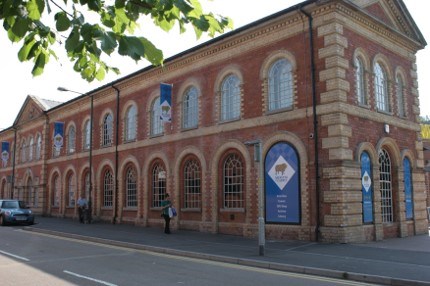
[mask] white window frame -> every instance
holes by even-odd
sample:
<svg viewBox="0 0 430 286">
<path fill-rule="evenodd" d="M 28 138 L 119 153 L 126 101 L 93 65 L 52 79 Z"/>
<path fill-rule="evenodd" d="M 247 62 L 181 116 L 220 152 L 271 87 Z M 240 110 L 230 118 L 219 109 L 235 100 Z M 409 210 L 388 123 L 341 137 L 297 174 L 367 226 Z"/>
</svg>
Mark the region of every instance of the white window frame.
<svg viewBox="0 0 430 286">
<path fill-rule="evenodd" d="M 68 142 L 67 148 L 68 154 L 70 154 L 75 153 L 76 149 L 76 130 L 74 126 L 73 125 L 69 127 L 68 134 Z"/>
<path fill-rule="evenodd" d="M 188 209 L 196 209 L 201 208 L 201 168 L 199 162 L 196 160 L 192 159 L 187 161 L 184 165 L 183 174 L 183 179 L 184 197 L 183 208 Z"/>
<path fill-rule="evenodd" d="M 377 111 L 390 112 L 390 107 L 388 89 L 388 82 L 387 73 L 385 69 L 377 62 L 376 64 L 375 62 L 374 73 L 375 75 L 374 78 L 375 95 L 376 103 Z"/>
<path fill-rule="evenodd" d="M 131 105 L 127 110 L 125 118 L 125 140 L 128 141 L 132 141 L 136 139 L 137 131 L 137 109 L 135 105 Z"/>
<path fill-rule="evenodd" d="M 230 154 L 225 160 L 223 166 L 223 209 L 238 209 L 244 207 L 244 196 L 243 192 L 244 182 L 244 172 L 243 163 L 240 157 L 236 154 Z"/>
<path fill-rule="evenodd" d="M 363 61 L 360 57 L 356 56 L 354 60 L 356 75 L 355 73 L 356 79 L 355 77 L 356 83 L 356 94 L 359 105 L 367 105 L 366 87 L 365 74 L 365 67 Z"/>
<path fill-rule="evenodd" d="M 137 201 L 137 178 L 135 169 L 131 167 L 129 167 L 126 172 L 126 180 L 125 184 L 126 190 L 125 192 L 126 196 L 126 207 L 133 208 L 137 207 L 138 206 Z"/>
<path fill-rule="evenodd" d="M 153 100 L 151 107 L 151 111 L 150 113 L 151 119 L 150 117 L 151 129 L 150 127 L 151 133 L 150 131 L 151 136 L 155 136 L 162 135 L 164 132 L 164 127 L 163 120 L 162 122 L 160 115 L 161 117 L 160 97 L 158 97 Z"/>
<path fill-rule="evenodd" d="M 240 87 L 241 83 L 239 78 L 235 74 L 230 74 L 224 78 L 221 84 L 221 121 L 230 121 L 235 120 L 240 118 L 240 111 L 241 92 Z"/>
<path fill-rule="evenodd" d="M 392 175 L 391 160 L 389 154 L 385 149 L 381 149 L 379 152 L 380 176 L 380 181 L 381 203 L 381 214 L 383 223 L 393 223 L 393 204 L 392 181 Z"/>
<path fill-rule="evenodd" d="M 269 96 L 268 105 L 269 111 L 273 111 L 291 108 L 293 107 L 293 99 L 294 93 L 293 86 L 293 82 L 292 65 L 287 59 L 283 58 L 284 59 L 279 59 L 272 64 L 269 70 L 268 77 L 268 89 Z"/>
<path fill-rule="evenodd" d="M 111 113 L 107 113 L 104 117 L 102 127 L 102 146 L 111 146 L 113 143 L 113 117 Z"/>
<path fill-rule="evenodd" d="M 398 109 L 398 114 L 400 117 L 404 117 L 406 116 L 405 107 L 404 86 L 404 83 L 403 78 L 399 75 L 397 75 L 396 78 L 396 93 Z"/>
<path fill-rule="evenodd" d="M 196 87 L 192 86 L 191 87 L 187 89 L 184 95 L 183 100 L 183 128 L 186 129 L 196 128 L 198 125 L 198 90 Z"/>
<path fill-rule="evenodd" d="M 113 175 L 111 171 L 112 170 L 106 170 L 104 174 L 103 181 L 103 207 L 106 208 L 112 208 L 113 204 L 113 200 L 114 180 Z"/>
</svg>

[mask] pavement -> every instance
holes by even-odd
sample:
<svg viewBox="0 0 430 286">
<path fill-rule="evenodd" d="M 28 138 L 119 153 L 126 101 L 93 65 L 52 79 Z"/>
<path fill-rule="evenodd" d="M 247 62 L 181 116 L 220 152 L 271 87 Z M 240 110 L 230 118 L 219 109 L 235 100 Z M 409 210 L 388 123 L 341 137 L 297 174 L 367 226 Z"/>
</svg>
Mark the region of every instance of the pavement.
<svg viewBox="0 0 430 286">
<path fill-rule="evenodd" d="M 198 231 L 175 230 L 169 235 L 164 234 L 162 227 L 146 227 L 123 224 L 112 224 L 101 222 L 95 222 L 91 224 L 81 224 L 77 220 L 65 218 L 37 217 L 35 225 L 24 228 L 25 230 L 111 245 L 168 254 L 276 270 L 350 280 L 385 285 L 430 286 L 430 235 L 424 235 L 402 238 L 397 238 L 361 244 L 330 244 L 314 242 L 266 240 L 264 256 L 259 256 L 259 247 L 257 238 L 247 238 L 238 236 L 196 232 Z"/>
</svg>

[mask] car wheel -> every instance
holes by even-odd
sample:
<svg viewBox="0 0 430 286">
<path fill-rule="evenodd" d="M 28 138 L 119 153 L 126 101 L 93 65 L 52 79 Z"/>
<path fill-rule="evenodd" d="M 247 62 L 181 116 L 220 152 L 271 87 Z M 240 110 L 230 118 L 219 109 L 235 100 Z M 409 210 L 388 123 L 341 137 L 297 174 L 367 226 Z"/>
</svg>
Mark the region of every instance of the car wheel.
<svg viewBox="0 0 430 286">
<path fill-rule="evenodd" d="M 2 214 L 0 217 L 0 225 L 5 226 L 6 224 L 6 223 Z"/>
</svg>

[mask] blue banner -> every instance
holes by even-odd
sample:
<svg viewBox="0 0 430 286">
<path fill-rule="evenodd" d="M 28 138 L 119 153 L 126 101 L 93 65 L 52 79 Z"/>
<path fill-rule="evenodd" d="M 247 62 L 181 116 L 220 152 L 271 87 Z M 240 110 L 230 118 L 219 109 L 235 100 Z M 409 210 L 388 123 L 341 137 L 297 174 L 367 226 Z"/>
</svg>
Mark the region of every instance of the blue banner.
<svg viewBox="0 0 430 286">
<path fill-rule="evenodd" d="M 9 142 L 5 141 L 3 141 L 1 145 L 1 158 L 3 166 L 4 168 L 7 165 L 9 157 L 9 152 L 10 154 L 9 147 Z"/>
<path fill-rule="evenodd" d="M 160 109 L 161 107 L 160 117 L 161 121 L 167 122 L 171 122 L 171 112 L 172 106 L 171 108 L 172 89 L 172 85 L 170 84 L 161 83 L 160 86 Z"/>
<path fill-rule="evenodd" d="M 404 176 L 405 197 L 405 199 L 406 219 L 413 219 L 413 207 L 412 190 L 411 169 L 411 167 L 410 162 L 408 158 L 404 158 L 403 162 Z"/>
<path fill-rule="evenodd" d="M 370 158 L 367 152 L 363 152 L 361 155 L 361 170 L 362 192 L 362 197 L 363 219 L 363 223 L 373 223 L 373 187 L 372 178 L 371 163 Z"/>
<path fill-rule="evenodd" d="M 298 156 L 296 150 L 290 145 L 284 142 L 280 142 L 271 147 L 265 158 L 265 211 L 267 223 L 283 223 L 300 224 L 301 220 L 300 191 L 300 169 Z"/>
<path fill-rule="evenodd" d="M 58 152 L 63 145 L 64 131 L 64 122 L 55 122 L 54 125 L 54 146 Z"/>
</svg>

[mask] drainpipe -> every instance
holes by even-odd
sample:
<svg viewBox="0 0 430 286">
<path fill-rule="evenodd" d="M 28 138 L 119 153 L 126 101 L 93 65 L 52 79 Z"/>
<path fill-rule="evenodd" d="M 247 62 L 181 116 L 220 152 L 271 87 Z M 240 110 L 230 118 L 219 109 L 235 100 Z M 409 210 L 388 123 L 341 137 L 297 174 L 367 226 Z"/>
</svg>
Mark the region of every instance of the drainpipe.
<svg viewBox="0 0 430 286">
<path fill-rule="evenodd" d="M 15 127 L 13 127 L 14 131 L 14 148 L 12 162 L 12 170 L 11 187 L 11 199 L 15 198 L 14 197 L 15 178 L 15 165 L 16 151 L 17 139 L 16 141 L 17 135 L 17 128 Z"/>
<path fill-rule="evenodd" d="M 119 113 L 120 107 L 119 109 L 120 99 L 120 90 L 116 87 L 113 85 L 111 85 L 112 88 L 116 90 L 116 128 L 115 149 L 115 188 L 114 197 L 113 218 L 113 224 L 115 224 L 117 219 L 118 201 L 118 170 L 119 156 L 118 152 L 119 136 Z"/>
<path fill-rule="evenodd" d="M 320 222 L 320 186 L 319 163 L 319 159 L 318 136 L 318 120 L 316 112 L 316 104 L 317 106 L 315 75 L 315 62 L 314 53 L 313 30 L 313 20 L 312 15 L 303 10 L 303 6 L 300 6 L 300 12 L 304 14 L 308 18 L 309 32 L 309 43 L 311 55 L 311 71 L 312 93 L 312 106 L 313 114 L 314 148 L 314 153 L 316 186 L 315 187 L 317 204 L 316 205 L 317 210 L 316 213 L 316 225 L 315 234 L 318 242 L 319 241 L 320 231 L 319 232 Z"/>
</svg>

